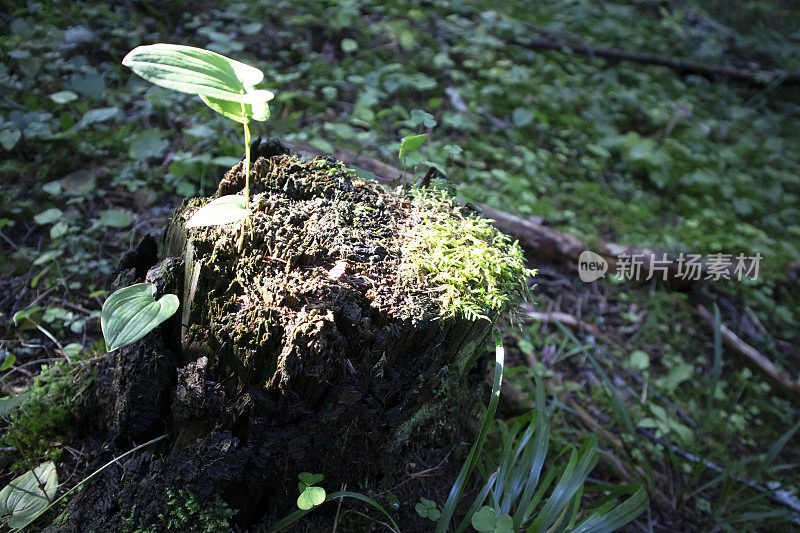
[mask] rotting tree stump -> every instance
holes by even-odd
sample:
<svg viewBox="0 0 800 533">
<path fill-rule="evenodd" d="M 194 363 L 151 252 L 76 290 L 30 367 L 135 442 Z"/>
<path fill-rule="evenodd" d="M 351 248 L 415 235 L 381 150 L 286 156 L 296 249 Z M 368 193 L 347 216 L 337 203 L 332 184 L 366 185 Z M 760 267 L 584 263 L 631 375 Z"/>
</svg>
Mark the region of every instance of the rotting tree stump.
<svg viewBox="0 0 800 533">
<path fill-rule="evenodd" d="M 279 145 L 262 143 L 251 174 L 252 213 L 239 251 L 240 224 L 185 230 L 185 222 L 207 198 L 188 201 L 175 214 L 165 235 L 165 258 L 158 263 L 152 239 L 144 241 L 123 263 L 117 286 L 145 280 L 180 297 L 181 307 L 175 317 L 141 340 L 115 353 L 113 425 L 97 466 L 147 440 L 167 432 L 169 437 L 155 448 L 135 453 L 87 484 L 71 502 L 55 531 L 119 531 L 158 526 L 169 511 L 167 489 L 189 489 L 201 502 L 220 498 L 238 512 L 234 520 L 243 528 L 293 511 L 297 492 L 297 474 L 306 471 L 325 474 L 325 487 L 369 490 L 404 469 L 403 454 L 410 439 L 434 445 L 463 421 L 482 384 L 486 365 L 478 365 L 492 322 L 445 311 L 435 296 L 438 289 L 409 274 L 402 250 L 415 231 L 411 196 L 359 179 L 332 158 L 307 161 L 283 153 Z M 226 174 L 217 194 L 236 194 L 245 188 L 241 163 Z M 455 205 L 447 204 L 453 217 L 463 216 Z"/>
</svg>

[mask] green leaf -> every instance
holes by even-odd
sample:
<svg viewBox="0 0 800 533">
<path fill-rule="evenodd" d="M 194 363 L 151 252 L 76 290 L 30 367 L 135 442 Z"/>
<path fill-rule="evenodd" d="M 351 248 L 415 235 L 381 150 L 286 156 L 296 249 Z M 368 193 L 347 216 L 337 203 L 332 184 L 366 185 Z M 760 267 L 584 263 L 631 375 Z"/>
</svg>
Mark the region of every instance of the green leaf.
<svg viewBox="0 0 800 533">
<path fill-rule="evenodd" d="M 46 510 L 55 495 L 58 484 L 58 478 L 54 463 L 49 461 L 12 480 L 9 484 L 0 491 L 0 515 L 6 516 L 6 523 L 11 529 L 19 530 L 30 524 Z"/>
<path fill-rule="evenodd" d="M 531 110 L 524 108 L 519 107 L 515 109 L 512 114 L 512 121 L 516 127 L 523 127 L 528 125 L 532 122 L 534 118 L 534 114 Z"/>
<path fill-rule="evenodd" d="M 425 140 L 427 138 L 427 134 L 419 134 L 421 135 L 407 136 L 402 138 L 399 148 L 399 157 L 403 158 L 407 153 L 419 150 L 422 144 Z"/>
<path fill-rule="evenodd" d="M 633 369 L 638 370 L 644 370 L 650 367 L 650 363 L 649 356 L 646 352 L 639 350 L 635 350 L 631 355 L 629 360 L 629 364 Z"/>
<path fill-rule="evenodd" d="M 78 129 L 92 124 L 105 122 L 113 118 L 118 115 L 120 111 L 118 107 L 106 107 L 104 108 L 99 108 L 91 109 L 83 115 L 77 127 Z"/>
<path fill-rule="evenodd" d="M 78 96 L 75 92 L 67 90 L 63 90 L 50 95 L 50 99 L 57 104 L 66 104 L 78 99 Z"/>
<path fill-rule="evenodd" d="M 130 137 L 126 140 L 129 145 L 129 156 L 133 159 L 140 161 L 153 157 L 160 157 L 168 146 L 169 142 L 163 138 L 162 132 L 156 129 L 148 130 Z"/>
<path fill-rule="evenodd" d="M 250 210 L 245 207 L 245 200 L 244 196 L 238 195 L 228 195 L 216 199 L 199 209 L 186 224 L 187 229 L 206 226 L 222 225 L 237 222 L 243 219 L 249 215 Z"/>
<path fill-rule="evenodd" d="M 0 131 L 0 145 L 2 145 L 5 150 L 9 151 L 13 149 L 21 138 L 22 134 L 18 127 L 13 127 Z"/>
<path fill-rule="evenodd" d="M 22 330 L 27 329 L 36 329 L 40 323 L 44 312 L 43 308 L 39 306 L 34 306 L 34 307 L 16 312 L 13 316 L 12 319 L 16 327 Z"/>
<path fill-rule="evenodd" d="M 125 213 L 119 210 L 101 210 L 99 221 L 101 225 L 108 227 L 125 228 L 131 225 L 132 219 Z"/>
<path fill-rule="evenodd" d="M 311 486 L 307 486 L 297 499 L 297 505 L 300 510 L 308 510 L 320 505 L 325 501 L 326 495 L 326 491 L 321 487 Z"/>
<path fill-rule="evenodd" d="M 56 208 L 50 208 L 34 216 L 34 220 L 37 224 L 42 225 L 52 224 L 61 219 L 63 214 L 61 210 Z"/>
<path fill-rule="evenodd" d="M 345 38 L 340 42 L 340 46 L 343 52 L 347 53 L 351 53 L 356 51 L 359 47 L 358 42 L 351 38 Z"/>
<path fill-rule="evenodd" d="M 153 300 L 157 287 L 150 283 L 140 283 L 118 290 L 111 294 L 104 304 L 101 313 L 101 328 L 109 351 L 126 346 L 140 339 L 174 314 L 178 308 L 179 304 L 178 298 L 173 294 L 166 294 L 157 301 Z"/>
<path fill-rule="evenodd" d="M 13 353 L 5 352 L 5 356 L 2 361 L 2 364 L 0 364 L 0 371 L 4 371 L 9 369 L 16 361 L 16 357 Z"/>
<path fill-rule="evenodd" d="M 230 119 L 240 123 L 247 123 L 250 119 L 258 121 L 263 121 L 268 120 L 270 114 L 267 102 L 273 98 L 273 93 L 264 90 L 250 92 L 253 94 L 262 94 L 264 100 L 249 104 L 244 104 L 244 111 L 242 108 L 242 103 L 200 95 L 200 98 L 210 107 L 215 111 Z"/>
<path fill-rule="evenodd" d="M 473 514 L 471 521 L 473 527 L 480 532 L 493 532 L 497 521 L 497 516 L 495 510 L 488 506 L 483 506 L 480 510 Z"/>
<path fill-rule="evenodd" d="M 324 479 L 324 474 L 314 474 L 306 472 L 298 474 L 300 481 L 309 486 L 315 485 L 320 482 Z"/>
<path fill-rule="evenodd" d="M 230 114 L 241 117 L 241 105 L 237 112 L 227 105 L 223 106 L 220 101 L 250 104 L 259 107 L 258 113 L 254 108 L 254 116 L 264 116 L 263 106 L 274 96 L 270 91 L 254 90 L 254 86 L 263 80 L 263 73 L 257 69 L 214 52 L 193 47 L 160 43 L 137 47 L 126 55 L 122 62 L 140 76 L 157 85 L 181 92 L 201 96 L 208 105 L 230 118 Z M 218 108 L 224 109 L 224 114 Z"/>
<path fill-rule="evenodd" d="M 29 390 L 12 396 L 7 396 L 0 398 L 0 418 L 7 418 L 13 409 L 24 403 L 25 400 L 31 395 L 31 391 Z"/>
<path fill-rule="evenodd" d="M 44 264 L 56 258 L 61 256 L 63 254 L 63 250 L 51 250 L 44 253 L 38 257 L 34 260 L 33 264 L 37 266 Z"/>
</svg>

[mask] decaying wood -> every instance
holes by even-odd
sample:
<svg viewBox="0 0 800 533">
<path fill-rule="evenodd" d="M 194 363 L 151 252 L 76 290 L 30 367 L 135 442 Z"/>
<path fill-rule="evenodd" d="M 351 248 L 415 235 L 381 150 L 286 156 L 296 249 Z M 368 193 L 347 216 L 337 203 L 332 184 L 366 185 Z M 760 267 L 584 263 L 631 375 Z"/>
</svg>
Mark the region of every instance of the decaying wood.
<svg viewBox="0 0 800 533">
<path fill-rule="evenodd" d="M 757 350 L 742 340 L 731 330 L 722 324 L 720 328 L 723 343 L 741 356 L 748 360 L 762 373 L 771 379 L 776 385 L 796 398 L 800 398 L 800 384 L 786 372 L 780 369 L 765 356 Z M 699 306 L 692 311 L 702 319 L 705 324 L 713 331 L 714 327 L 714 317 L 704 306 Z"/>
</svg>

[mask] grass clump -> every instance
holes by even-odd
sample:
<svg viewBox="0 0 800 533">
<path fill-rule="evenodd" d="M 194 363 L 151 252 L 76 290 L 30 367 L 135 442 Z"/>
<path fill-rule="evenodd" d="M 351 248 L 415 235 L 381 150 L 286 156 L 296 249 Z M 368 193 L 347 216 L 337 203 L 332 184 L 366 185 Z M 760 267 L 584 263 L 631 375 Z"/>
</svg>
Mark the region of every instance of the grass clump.
<svg viewBox="0 0 800 533">
<path fill-rule="evenodd" d="M 525 268 L 523 252 L 519 244 L 493 227 L 488 220 L 464 212 L 463 208 L 459 208 L 445 191 L 434 189 L 428 190 L 414 189 L 402 256 L 401 268 L 406 276 L 419 281 L 430 287 L 446 316 L 459 316 L 475 320 L 510 312 L 513 317 L 520 303 L 530 298 L 529 278 L 535 275 L 537 271 Z"/>
</svg>

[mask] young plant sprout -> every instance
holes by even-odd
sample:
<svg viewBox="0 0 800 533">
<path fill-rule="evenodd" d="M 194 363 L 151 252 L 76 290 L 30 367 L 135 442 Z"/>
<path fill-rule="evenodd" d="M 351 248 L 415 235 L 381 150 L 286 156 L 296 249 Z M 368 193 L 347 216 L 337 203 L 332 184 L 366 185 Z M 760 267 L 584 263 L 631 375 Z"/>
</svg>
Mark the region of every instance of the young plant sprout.
<svg viewBox="0 0 800 533">
<path fill-rule="evenodd" d="M 122 62 L 140 76 L 157 85 L 170 89 L 199 96 L 213 110 L 243 125 L 245 141 L 245 195 L 227 195 L 216 199 L 197 211 L 187 223 L 186 228 L 192 228 L 242 222 L 240 249 L 244 235 L 244 226 L 250 214 L 249 196 L 250 150 L 250 120 L 264 121 L 269 118 L 268 101 L 274 97 L 272 92 L 254 87 L 263 80 L 263 73 L 258 69 L 208 50 L 185 46 L 159 43 L 137 47 L 128 53 Z M 126 346 L 140 339 L 174 314 L 179 306 L 177 295 L 168 294 L 155 301 L 156 286 L 148 283 L 141 283 L 115 291 L 104 304 L 101 315 L 101 327 L 109 351 Z"/>
<path fill-rule="evenodd" d="M 154 84 L 170 89 L 199 96 L 213 110 L 243 125 L 245 141 L 245 186 L 244 197 L 233 195 L 220 197 L 197 211 L 187 223 L 186 228 L 226 224 L 246 220 L 249 214 L 250 120 L 265 121 L 269 118 L 268 101 L 275 97 L 272 92 L 254 87 L 265 77 L 260 70 L 211 51 L 188 46 L 159 43 L 137 47 L 128 53 L 122 62 L 140 76 Z"/>
</svg>

